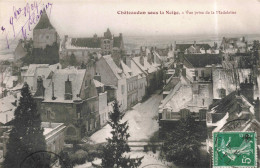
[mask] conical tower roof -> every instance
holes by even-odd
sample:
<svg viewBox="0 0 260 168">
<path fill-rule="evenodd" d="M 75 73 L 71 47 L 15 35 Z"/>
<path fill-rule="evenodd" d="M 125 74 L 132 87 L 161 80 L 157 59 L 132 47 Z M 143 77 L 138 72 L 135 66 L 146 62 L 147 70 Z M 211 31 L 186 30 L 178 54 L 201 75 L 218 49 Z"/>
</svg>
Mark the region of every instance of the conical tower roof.
<svg viewBox="0 0 260 168">
<path fill-rule="evenodd" d="M 48 28 L 52 29 L 53 27 L 51 24 L 46 12 L 45 9 L 44 9 L 42 14 L 38 23 L 35 27 L 34 29 L 44 29 Z"/>
</svg>

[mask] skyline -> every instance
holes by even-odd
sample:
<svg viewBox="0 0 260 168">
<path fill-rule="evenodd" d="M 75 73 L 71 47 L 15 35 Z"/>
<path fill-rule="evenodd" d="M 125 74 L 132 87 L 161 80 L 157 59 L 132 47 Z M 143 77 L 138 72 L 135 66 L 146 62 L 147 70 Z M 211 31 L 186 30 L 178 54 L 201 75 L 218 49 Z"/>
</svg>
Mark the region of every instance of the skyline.
<svg viewBox="0 0 260 168">
<path fill-rule="evenodd" d="M 109 0 L 105 1 L 101 0 L 94 1 L 92 0 L 88 0 L 84 2 L 80 1 L 74 3 L 64 0 L 60 0 L 56 1 L 50 0 L 49 3 L 52 3 L 51 11 L 46 10 L 52 24 L 59 33 L 61 37 L 65 35 L 76 37 L 85 36 L 92 36 L 96 33 L 98 36 L 102 36 L 104 32 L 108 27 L 115 36 L 122 32 L 126 36 L 166 36 L 201 35 L 246 34 L 260 34 L 260 9 L 260 2 L 256 0 L 244 1 L 240 0 L 224 2 L 223 0 L 217 1 L 200 0 L 195 2 L 186 0 L 182 1 L 177 0 L 173 1 L 167 0 L 163 2 L 156 0 L 149 1 L 145 0 L 140 2 L 136 1 L 123 1 Z M 180 15 L 125 15 L 117 14 L 118 11 L 158 11 L 165 11 L 167 10 L 185 12 L 188 10 L 191 12 L 200 11 L 235 11 L 237 14 L 231 14 L 187 15 L 188 14 Z M 9 33 L 8 36 L 12 39 L 12 28 L 9 22 L 10 16 L 13 16 L 13 6 L 17 9 L 20 7 L 24 7 L 26 3 L 24 0 L 13 0 L 8 2 L 0 1 L 0 26 L 4 25 Z M 24 22 L 21 18 L 15 25 L 16 31 L 20 30 Z M 30 32 L 28 37 L 32 37 L 32 32 Z M 36 2 L 31 0 L 27 3 Z M 0 34 L 1 38 L 3 38 L 3 33 Z"/>
</svg>

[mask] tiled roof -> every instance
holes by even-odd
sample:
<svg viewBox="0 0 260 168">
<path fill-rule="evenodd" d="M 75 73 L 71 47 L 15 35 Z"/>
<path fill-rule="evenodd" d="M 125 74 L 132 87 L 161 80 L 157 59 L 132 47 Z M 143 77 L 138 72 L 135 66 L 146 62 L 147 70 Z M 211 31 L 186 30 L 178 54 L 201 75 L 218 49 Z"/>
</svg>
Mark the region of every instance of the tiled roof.
<svg viewBox="0 0 260 168">
<path fill-rule="evenodd" d="M 206 67 L 204 66 L 215 64 L 215 65 L 223 63 L 222 62 L 222 60 L 221 55 L 217 54 L 187 54 L 184 56 L 187 61 L 194 67 Z"/>
<path fill-rule="evenodd" d="M 246 107 L 252 107 L 252 106 L 245 97 L 241 95 L 239 97 L 237 91 L 235 91 L 218 101 L 212 104 L 209 108 L 215 112 L 213 113 L 221 113 L 226 114 L 227 112 L 231 113 L 236 112 L 234 113 L 239 113 L 241 109 L 240 110 L 238 105 L 240 105 L 241 108 Z M 255 112 L 251 109 L 249 110 L 253 113 Z"/>
<path fill-rule="evenodd" d="M 96 48 L 101 48 L 101 38 L 72 38 L 71 41 L 71 45 L 74 46 L 81 47 Z"/>
</svg>

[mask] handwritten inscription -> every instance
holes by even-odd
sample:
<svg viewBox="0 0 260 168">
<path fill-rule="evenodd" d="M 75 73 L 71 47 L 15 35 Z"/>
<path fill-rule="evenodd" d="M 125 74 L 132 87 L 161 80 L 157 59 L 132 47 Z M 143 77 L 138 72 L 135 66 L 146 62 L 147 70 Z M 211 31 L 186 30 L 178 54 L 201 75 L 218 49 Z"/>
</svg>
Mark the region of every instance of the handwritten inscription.
<svg viewBox="0 0 260 168">
<path fill-rule="evenodd" d="M 8 18 L 9 20 L 9 25 L 1 25 L 0 27 L 1 27 L 0 31 L 5 34 L 7 44 L 7 48 L 9 48 L 9 37 L 13 37 L 14 39 L 20 35 L 21 35 L 22 38 L 26 40 L 28 36 L 30 31 L 32 31 L 32 26 L 36 24 L 39 20 L 44 10 L 47 12 L 47 9 L 51 15 L 52 3 L 45 3 L 35 1 L 35 2 L 30 3 L 26 3 L 25 7 L 19 8 L 13 6 L 13 14 Z M 25 19 L 25 22 L 21 24 L 20 21 Z M 11 24 L 11 30 L 7 29 L 9 28 Z"/>
</svg>

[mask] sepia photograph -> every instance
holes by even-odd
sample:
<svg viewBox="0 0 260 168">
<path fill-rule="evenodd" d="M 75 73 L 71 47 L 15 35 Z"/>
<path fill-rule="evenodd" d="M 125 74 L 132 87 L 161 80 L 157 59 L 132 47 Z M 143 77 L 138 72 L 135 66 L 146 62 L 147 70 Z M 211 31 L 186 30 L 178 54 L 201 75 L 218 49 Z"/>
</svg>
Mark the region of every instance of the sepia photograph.
<svg viewBox="0 0 260 168">
<path fill-rule="evenodd" d="M 260 5 L 260 0 L 161 0 L 0 0 L 0 168 L 243 168 L 260 168 L 260 162 Z"/>
</svg>

